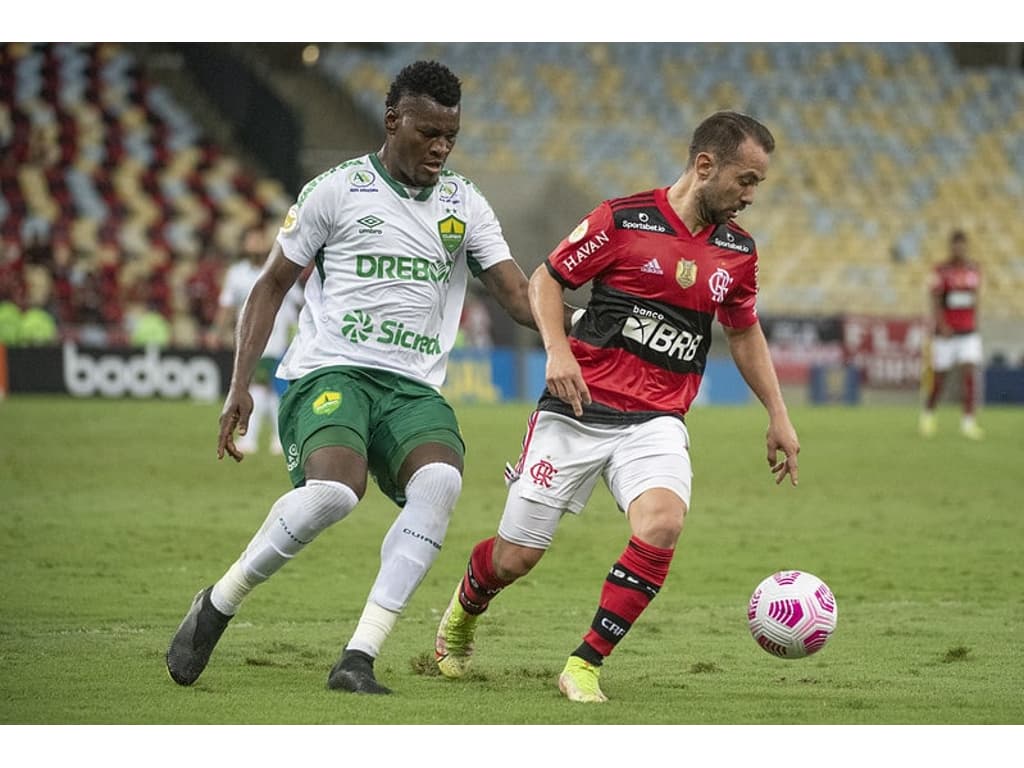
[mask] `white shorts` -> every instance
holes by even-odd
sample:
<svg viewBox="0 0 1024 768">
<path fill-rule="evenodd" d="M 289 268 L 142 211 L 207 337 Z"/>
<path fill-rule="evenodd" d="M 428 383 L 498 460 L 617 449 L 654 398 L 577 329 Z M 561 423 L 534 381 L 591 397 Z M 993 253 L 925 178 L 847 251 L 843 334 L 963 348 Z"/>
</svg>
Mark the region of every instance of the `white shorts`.
<svg viewBox="0 0 1024 768">
<path fill-rule="evenodd" d="M 624 512 L 640 494 L 654 488 L 665 488 L 675 492 L 689 508 L 692 477 L 688 432 L 682 420 L 671 416 L 659 417 L 642 423 L 612 426 L 586 424 L 548 411 L 538 411 L 531 415 L 521 457 L 511 478 L 507 503 L 498 531 L 503 539 L 526 546 L 546 548 L 563 513 L 579 514 L 588 502 L 599 477 L 603 478 L 619 509 Z"/>
<path fill-rule="evenodd" d="M 981 338 L 979 332 L 947 337 L 936 336 L 932 338 L 932 360 L 933 368 L 937 371 L 946 371 L 958 364 L 967 364 L 980 365 L 983 361 L 983 355 Z"/>
</svg>

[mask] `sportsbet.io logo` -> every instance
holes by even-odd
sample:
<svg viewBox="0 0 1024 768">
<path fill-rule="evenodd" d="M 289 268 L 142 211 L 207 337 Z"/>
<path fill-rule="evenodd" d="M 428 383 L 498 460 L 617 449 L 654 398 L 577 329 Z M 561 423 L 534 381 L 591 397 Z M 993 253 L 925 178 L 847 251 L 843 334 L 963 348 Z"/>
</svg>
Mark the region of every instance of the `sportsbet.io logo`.
<svg viewBox="0 0 1024 768">
<path fill-rule="evenodd" d="M 365 342 L 373 331 L 373 323 L 370 317 L 361 310 L 355 310 L 354 312 L 348 313 L 344 316 L 341 328 L 341 334 L 354 343 Z"/>
<path fill-rule="evenodd" d="M 332 414 L 341 406 L 342 396 L 339 392 L 333 391 L 324 391 L 314 401 L 312 407 L 313 412 L 317 415 L 324 416 Z"/>
</svg>

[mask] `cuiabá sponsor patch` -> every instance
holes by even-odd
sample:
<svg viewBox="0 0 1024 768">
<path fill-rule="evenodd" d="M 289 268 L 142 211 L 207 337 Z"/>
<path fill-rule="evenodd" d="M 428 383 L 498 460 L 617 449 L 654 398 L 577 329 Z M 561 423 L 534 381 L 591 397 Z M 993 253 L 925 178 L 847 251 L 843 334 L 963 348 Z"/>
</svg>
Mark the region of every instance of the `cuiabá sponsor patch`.
<svg viewBox="0 0 1024 768">
<path fill-rule="evenodd" d="M 342 394 L 336 391 L 323 391 L 313 402 L 312 409 L 315 414 L 323 416 L 332 414 L 340 407 L 342 400 Z"/>
</svg>

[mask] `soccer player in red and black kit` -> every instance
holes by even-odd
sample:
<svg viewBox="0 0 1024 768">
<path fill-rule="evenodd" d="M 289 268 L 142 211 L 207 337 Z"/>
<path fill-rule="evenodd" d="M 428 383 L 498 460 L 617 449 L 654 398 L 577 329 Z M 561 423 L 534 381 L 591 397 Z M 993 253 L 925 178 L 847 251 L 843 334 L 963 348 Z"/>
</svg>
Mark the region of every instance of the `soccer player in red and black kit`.
<svg viewBox="0 0 1024 768">
<path fill-rule="evenodd" d="M 765 176 L 775 141 L 766 127 L 747 115 L 719 111 L 702 122 L 693 135 L 686 170 L 673 185 L 602 203 L 583 220 L 530 277 L 530 301 L 547 354 L 546 388 L 529 420 L 519 463 L 507 473 L 510 491 L 496 536 L 477 543 L 438 629 L 435 652 L 440 671 L 447 677 L 462 677 L 471 659 L 476 621 L 501 589 L 533 569 L 549 546 L 559 520 L 566 513 L 580 514 L 600 476 L 628 520 L 632 537 L 606 577 L 592 624 L 559 677 L 559 690 L 573 702 L 605 702 L 598 678 L 602 664 L 664 584 L 689 504 L 692 475 L 684 417 L 698 391 L 711 342 L 712 323 L 716 318 L 724 329 L 737 367 L 768 412 L 767 459 L 778 484 L 787 476 L 797 485 L 799 440 L 789 418 L 756 311 L 757 253 L 752 237 L 733 222 L 737 214 L 751 204 Z M 563 292 L 592 282 L 591 300 L 567 337 L 560 319 Z"/>
<path fill-rule="evenodd" d="M 975 418 L 977 371 L 983 360 L 982 342 L 977 325 L 977 314 L 981 275 L 979 267 L 967 258 L 967 236 L 962 230 L 956 230 L 951 234 L 949 259 L 935 266 L 930 276 L 929 290 L 931 302 L 932 335 L 931 344 L 931 384 L 920 420 L 920 432 L 926 437 L 931 437 L 937 431 L 936 408 L 948 372 L 959 364 L 962 370 L 962 409 L 961 432 L 970 439 L 981 439 L 984 435 Z"/>
</svg>

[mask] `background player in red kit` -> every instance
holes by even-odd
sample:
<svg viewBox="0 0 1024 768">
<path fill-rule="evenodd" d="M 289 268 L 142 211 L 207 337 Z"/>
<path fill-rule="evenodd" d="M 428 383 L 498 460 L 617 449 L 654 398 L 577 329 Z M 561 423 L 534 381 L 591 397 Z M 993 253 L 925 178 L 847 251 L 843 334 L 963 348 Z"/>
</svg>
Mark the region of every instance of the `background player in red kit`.
<svg viewBox="0 0 1024 768">
<path fill-rule="evenodd" d="M 439 670 L 450 678 L 464 675 L 472 654 L 476 620 L 502 588 L 532 570 L 549 546 L 561 516 L 582 511 L 600 476 L 629 521 L 632 536 L 606 578 L 592 624 L 558 678 L 560 691 L 574 702 L 605 702 L 598 679 L 602 663 L 664 584 L 689 504 L 692 474 L 684 415 L 697 394 L 711 342 L 712 321 L 716 318 L 724 328 L 734 360 L 746 381 L 768 411 L 767 459 L 778 484 L 787 476 L 797 485 L 799 442 L 786 408 L 756 311 L 757 255 L 753 239 L 733 222 L 737 214 L 752 203 L 758 186 L 765 178 L 774 140 L 767 128 L 751 117 L 733 112 L 711 114 L 693 133 L 686 170 L 673 185 L 602 203 L 556 248 L 530 278 L 530 301 L 547 353 L 546 388 L 530 418 L 519 463 L 508 474 L 509 492 L 497 536 L 478 543 L 440 624 L 435 647 Z M 561 319 L 563 290 L 577 288 L 592 281 L 592 299 L 567 338 Z"/>
<path fill-rule="evenodd" d="M 977 311 L 981 277 L 979 267 L 967 259 L 968 243 L 966 233 L 957 229 L 951 234 L 949 259 L 937 265 L 931 273 L 929 285 L 932 321 L 931 359 L 932 369 L 931 383 L 920 420 L 920 432 L 927 437 L 934 435 L 937 429 L 935 410 L 945 382 L 947 373 L 959 364 L 962 370 L 962 409 L 961 432 L 970 439 L 982 439 L 983 433 L 975 419 L 977 370 L 983 359 L 982 344 L 977 324 Z"/>
</svg>

